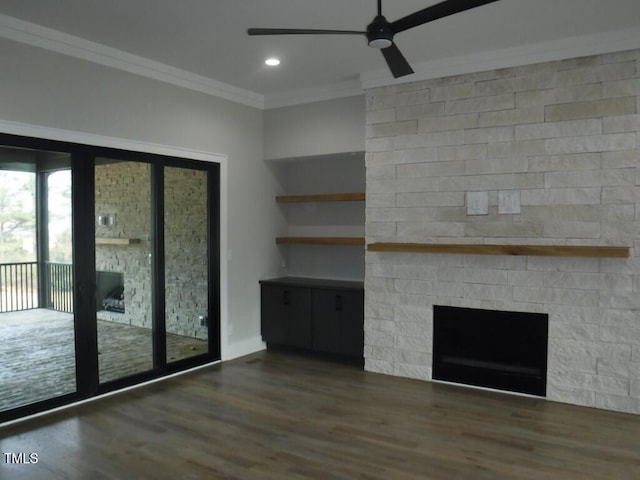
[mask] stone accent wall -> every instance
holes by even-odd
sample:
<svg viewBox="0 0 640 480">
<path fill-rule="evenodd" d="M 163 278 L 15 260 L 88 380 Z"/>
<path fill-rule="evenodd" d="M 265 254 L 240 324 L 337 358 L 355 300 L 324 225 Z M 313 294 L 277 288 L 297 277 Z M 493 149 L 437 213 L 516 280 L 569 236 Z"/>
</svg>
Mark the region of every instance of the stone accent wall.
<svg viewBox="0 0 640 480">
<path fill-rule="evenodd" d="M 208 329 L 199 324 L 199 315 L 208 315 L 207 196 L 207 172 L 180 168 L 165 168 L 165 249 L 167 253 L 165 259 L 166 299 L 166 324 L 168 332 L 207 340 Z"/>
<path fill-rule="evenodd" d="M 100 312 L 98 318 L 140 327 L 151 328 L 151 268 L 149 256 L 151 251 L 150 242 L 150 175 L 148 164 L 133 162 L 119 162 L 95 165 L 95 215 L 115 214 L 115 226 L 96 226 L 96 237 L 117 238 L 131 238 L 140 239 L 140 244 L 124 245 L 96 245 L 96 269 L 100 271 L 108 271 L 124 273 L 125 314 Z"/>
<path fill-rule="evenodd" d="M 552 400 L 640 414 L 640 70 L 640 51 L 629 51 L 377 88 L 367 91 L 367 194 L 366 229 L 367 241 L 493 244 L 609 245 L 632 247 L 630 259 L 375 253 L 366 253 L 365 367 L 368 371 L 431 380 L 433 305 L 549 313 L 548 398 Z"/>
<path fill-rule="evenodd" d="M 125 314 L 100 312 L 99 318 L 151 329 L 151 264 L 149 255 L 151 251 L 150 234 L 150 173 L 148 164 L 133 162 L 119 162 L 96 165 L 96 219 L 99 214 L 115 214 L 115 226 L 96 226 L 96 237 L 136 238 L 141 240 L 139 244 L 125 245 L 96 245 L 96 270 L 124 272 Z M 207 315 L 207 172 L 181 168 L 165 168 L 165 246 L 166 322 L 167 332 L 207 340 L 207 328 L 200 326 L 199 319 L 200 314 Z"/>
</svg>

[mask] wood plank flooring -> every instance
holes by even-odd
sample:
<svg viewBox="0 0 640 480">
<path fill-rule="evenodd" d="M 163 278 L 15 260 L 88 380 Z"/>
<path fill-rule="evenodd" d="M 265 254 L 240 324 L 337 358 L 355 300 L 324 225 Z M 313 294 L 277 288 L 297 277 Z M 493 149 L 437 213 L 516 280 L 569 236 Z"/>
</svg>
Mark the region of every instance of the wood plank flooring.
<svg viewBox="0 0 640 480">
<path fill-rule="evenodd" d="M 38 463 L 17 465 L 0 458 L 0 478 L 41 479 L 328 479 L 528 479 L 640 479 L 640 417 L 549 402 L 543 400 L 373 374 L 354 367 L 308 357 L 269 351 L 230 361 L 0 430 L 0 451 L 38 453 Z"/>
</svg>

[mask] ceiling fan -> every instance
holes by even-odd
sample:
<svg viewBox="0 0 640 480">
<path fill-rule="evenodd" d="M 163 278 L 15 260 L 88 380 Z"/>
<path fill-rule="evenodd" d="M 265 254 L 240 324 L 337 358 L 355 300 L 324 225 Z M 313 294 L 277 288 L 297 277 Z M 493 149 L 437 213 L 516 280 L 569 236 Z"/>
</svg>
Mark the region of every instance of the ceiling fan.
<svg viewBox="0 0 640 480">
<path fill-rule="evenodd" d="M 421 10 L 392 22 L 388 21 L 382 14 L 382 1 L 378 0 L 378 14 L 370 24 L 366 27 L 366 31 L 338 30 L 263 28 L 248 28 L 247 33 L 252 36 L 259 35 L 268 35 L 327 34 L 366 35 L 369 47 L 380 48 L 393 76 L 396 78 L 415 73 L 394 42 L 394 36 L 399 33 L 432 21 L 487 4 L 492 3 L 499 0 L 447 0 Z"/>
</svg>

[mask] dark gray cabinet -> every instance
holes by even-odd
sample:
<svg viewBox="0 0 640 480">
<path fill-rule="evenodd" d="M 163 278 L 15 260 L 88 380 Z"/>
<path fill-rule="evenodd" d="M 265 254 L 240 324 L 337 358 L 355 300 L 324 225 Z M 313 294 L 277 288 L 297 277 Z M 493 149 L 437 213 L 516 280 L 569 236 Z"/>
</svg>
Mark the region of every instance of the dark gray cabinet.
<svg viewBox="0 0 640 480">
<path fill-rule="evenodd" d="M 313 289 L 312 294 L 312 337 L 314 350 L 351 356 L 362 356 L 364 337 L 363 332 L 364 300 L 362 292 L 337 289 Z"/>
<path fill-rule="evenodd" d="M 363 282 L 358 282 L 285 277 L 281 278 L 261 281 L 261 328 L 263 340 L 269 345 L 298 347 L 320 352 L 359 358 L 363 358 L 364 291 Z"/>
<path fill-rule="evenodd" d="M 263 340 L 269 343 L 305 348 L 311 348 L 312 344 L 311 337 L 311 290 L 307 288 L 302 288 L 283 285 L 261 285 L 261 313 L 262 317 L 261 326 Z"/>
</svg>

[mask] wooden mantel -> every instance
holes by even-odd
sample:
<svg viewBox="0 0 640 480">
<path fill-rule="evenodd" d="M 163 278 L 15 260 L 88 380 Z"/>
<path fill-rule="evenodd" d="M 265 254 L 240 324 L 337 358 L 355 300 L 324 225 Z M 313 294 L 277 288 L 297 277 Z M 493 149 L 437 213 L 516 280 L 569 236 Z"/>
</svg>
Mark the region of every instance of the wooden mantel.
<svg viewBox="0 0 640 480">
<path fill-rule="evenodd" d="M 96 238 L 95 241 L 96 245 L 129 245 L 138 244 L 142 241 L 138 238 L 107 238 L 101 237 L 103 238 Z"/>
<path fill-rule="evenodd" d="M 572 257 L 618 258 L 629 258 L 631 248 L 618 246 L 577 246 L 555 245 L 509 245 L 487 244 L 439 244 L 417 243 L 371 243 L 367 245 L 368 251 L 375 252 L 423 253 L 460 254 L 493 255 L 537 256 Z"/>
</svg>

